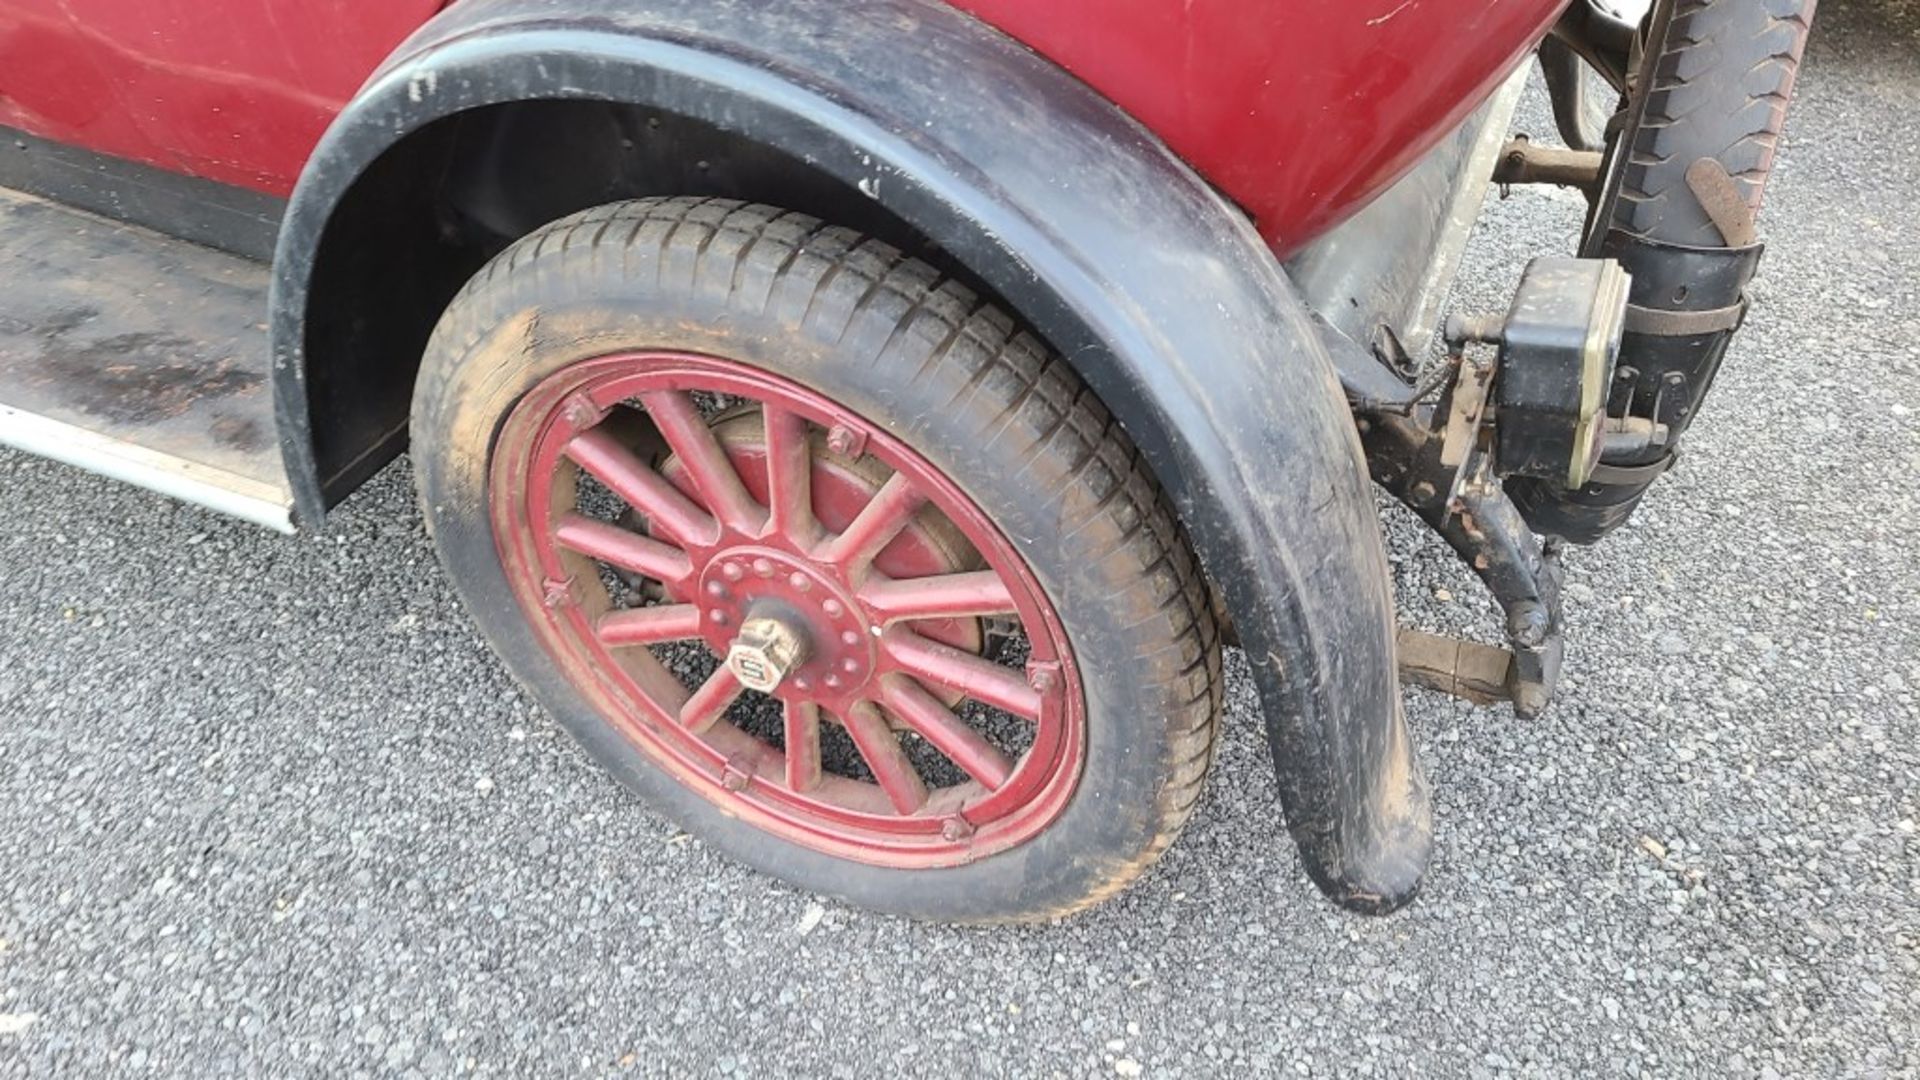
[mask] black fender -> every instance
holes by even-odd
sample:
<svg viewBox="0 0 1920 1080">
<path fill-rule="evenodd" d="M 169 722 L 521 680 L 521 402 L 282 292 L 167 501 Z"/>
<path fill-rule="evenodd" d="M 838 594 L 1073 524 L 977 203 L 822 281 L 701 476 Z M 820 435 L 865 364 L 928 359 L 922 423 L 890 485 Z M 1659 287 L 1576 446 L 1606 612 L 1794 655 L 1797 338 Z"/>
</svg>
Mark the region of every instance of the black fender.
<svg viewBox="0 0 1920 1080">
<path fill-rule="evenodd" d="M 1249 221 L 1143 127 L 1068 73 L 980 21 L 928 0 L 790 0 L 774 5 L 723 0 L 466 0 L 426 24 L 367 85 L 326 134 L 290 202 L 276 259 L 272 313 L 276 394 L 288 471 L 307 519 L 324 513 L 306 385 L 334 359 L 306 353 L 312 322 L 343 315 L 309 309 L 314 254 L 343 195 L 406 134 L 468 109 L 535 98 L 623 101 L 703 121 L 799 157 L 878 202 L 997 292 L 1077 368 L 1133 438 L 1173 502 L 1240 633 L 1261 695 L 1286 815 L 1310 876 L 1333 898 L 1357 910 L 1388 911 L 1412 898 L 1431 853 L 1430 809 L 1399 705 L 1390 583 L 1361 446 L 1330 360 L 1290 282 Z"/>
</svg>

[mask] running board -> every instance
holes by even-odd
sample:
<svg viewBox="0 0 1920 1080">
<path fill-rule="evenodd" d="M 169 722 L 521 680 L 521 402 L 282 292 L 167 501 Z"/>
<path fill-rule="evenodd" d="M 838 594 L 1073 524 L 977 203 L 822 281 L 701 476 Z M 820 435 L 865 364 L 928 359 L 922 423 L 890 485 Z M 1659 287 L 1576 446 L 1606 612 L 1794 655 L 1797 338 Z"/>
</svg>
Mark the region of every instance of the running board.
<svg viewBox="0 0 1920 1080">
<path fill-rule="evenodd" d="M 269 270 L 265 265 L 8 189 L 0 189 L 0 442 L 281 531 L 293 532 L 292 496 L 280 460 L 273 410 L 266 325 Z"/>
</svg>

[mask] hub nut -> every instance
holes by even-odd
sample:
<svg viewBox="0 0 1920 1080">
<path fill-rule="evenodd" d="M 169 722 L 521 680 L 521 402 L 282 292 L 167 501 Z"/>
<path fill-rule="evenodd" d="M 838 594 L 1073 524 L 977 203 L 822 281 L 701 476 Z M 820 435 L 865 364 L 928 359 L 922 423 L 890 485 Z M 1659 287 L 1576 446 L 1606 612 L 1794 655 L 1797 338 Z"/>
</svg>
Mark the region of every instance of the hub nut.
<svg viewBox="0 0 1920 1080">
<path fill-rule="evenodd" d="M 780 619 L 755 615 L 745 620 L 728 653 L 727 664 L 735 677 L 744 687 L 764 693 L 772 693 L 788 675 L 805 660 L 806 640 L 800 633 Z"/>
</svg>

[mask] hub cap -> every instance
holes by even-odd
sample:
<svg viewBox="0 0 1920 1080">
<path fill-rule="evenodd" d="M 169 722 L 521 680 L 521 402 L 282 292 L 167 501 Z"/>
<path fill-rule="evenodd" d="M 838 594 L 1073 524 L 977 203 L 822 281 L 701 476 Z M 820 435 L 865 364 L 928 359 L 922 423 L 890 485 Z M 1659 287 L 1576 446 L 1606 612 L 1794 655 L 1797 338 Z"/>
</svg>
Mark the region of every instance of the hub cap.
<svg viewBox="0 0 1920 1080">
<path fill-rule="evenodd" d="M 601 713 L 660 767 L 734 816 L 813 849 L 887 866 L 924 867 L 963 863 L 1033 838 L 1057 817 L 1076 785 L 1085 742 L 1082 692 L 1060 620 L 1019 554 L 957 485 L 884 429 L 864 422 L 816 392 L 733 361 L 684 354 L 636 353 L 581 362 L 547 378 L 510 413 L 495 447 L 489 513 L 509 577 L 544 646 Z"/>
</svg>

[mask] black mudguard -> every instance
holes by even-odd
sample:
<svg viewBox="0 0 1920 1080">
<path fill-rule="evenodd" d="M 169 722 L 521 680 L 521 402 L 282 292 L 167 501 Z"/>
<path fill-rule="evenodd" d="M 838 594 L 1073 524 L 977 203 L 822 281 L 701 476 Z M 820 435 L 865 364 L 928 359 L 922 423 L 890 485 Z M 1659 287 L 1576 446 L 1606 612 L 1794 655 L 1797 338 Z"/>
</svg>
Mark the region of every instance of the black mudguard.
<svg viewBox="0 0 1920 1080">
<path fill-rule="evenodd" d="M 880 202 L 991 286 L 1073 363 L 1129 432 L 1171 497 L 1238 628 L 1261 692 L 1288 821 L 1310 875 L 1331 897 L 1356 910 L 1389 911 L 1412 898 L 1431 852 L 1430 809 L 1399 706 L 1390 583 L 1360 444 L 1331 363 L 1290 283 L 1247 219 L 1140 125 L 1076 79 L 1006 36 L 948 7 L 919 0 L 791 0 L 777 5 L 706 0 L 468 0 L 427 24 L 378 74 L 329 131 L 292 197 L 276 262 L 273 321 L 277 394 L 289 471 L 308 517 L 323 514 L 304 382 L 315 359 L 304 350 L 313 255 L 339 199 L 392 144 L 427 123 L 479 106 L 544 97 L 630 102 L 705 121 L 805 159 Z"/>
</svg>

